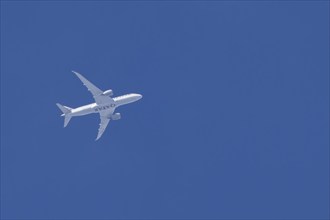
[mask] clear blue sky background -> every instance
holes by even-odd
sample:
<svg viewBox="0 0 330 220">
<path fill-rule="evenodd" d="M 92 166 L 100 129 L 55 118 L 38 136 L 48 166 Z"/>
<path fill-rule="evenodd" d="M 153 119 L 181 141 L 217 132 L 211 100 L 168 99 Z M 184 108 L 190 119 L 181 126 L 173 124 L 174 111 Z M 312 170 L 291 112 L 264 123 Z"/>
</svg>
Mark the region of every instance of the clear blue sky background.
<svg viewBox="0 0 330 220">
<path fill-rule="evenodd" d="M 71 1 L 49 2 L 1 1 L 1 214 L 2 218 L 178 218 L 327 218 L 329 214 L 329 11 L 329 1 L 268 1 L 228 2 L 224 1 L 114 2 Z M 118 108 L 123 119 L 111 123 L 100 140 L 95 142 L 99 120 L 95 114 L 73 119 L 65 130 L 56 102 L 75 107 L 92 102 L 93 98 L 71 70 L 76 70 L 102 89 L 113 89 L 116 95 L 134 92 L 145 96 L 139 102 Z"/>
</svg>

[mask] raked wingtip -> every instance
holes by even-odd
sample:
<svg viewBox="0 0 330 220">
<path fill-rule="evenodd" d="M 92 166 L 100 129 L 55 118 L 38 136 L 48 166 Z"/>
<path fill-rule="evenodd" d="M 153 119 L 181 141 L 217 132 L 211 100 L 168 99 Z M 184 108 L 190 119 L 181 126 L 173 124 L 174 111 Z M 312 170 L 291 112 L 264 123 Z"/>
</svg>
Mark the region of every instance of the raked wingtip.
<svg viewBox="0 0 330 220">
<path fill-rule="evenodd" d="M 95 140 L 96 141 L 98 141 L 100 138 L 100 136 L 97 136 Z"/>
</svg>

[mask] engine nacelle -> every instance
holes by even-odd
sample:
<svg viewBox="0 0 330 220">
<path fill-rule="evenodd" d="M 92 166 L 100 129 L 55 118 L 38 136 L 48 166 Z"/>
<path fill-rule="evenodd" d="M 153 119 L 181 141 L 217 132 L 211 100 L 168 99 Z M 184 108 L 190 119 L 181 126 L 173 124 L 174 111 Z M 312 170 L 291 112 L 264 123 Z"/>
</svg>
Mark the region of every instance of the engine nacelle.
<svg viewBox="0 0 330 220">
<path fill-rule="evenodd" d="M 116 113 L 110 116 L 111 121 L 112 120 L 117 120 L 121 119 L 121 114 L 120 113 Z"/>
<path fill-rule="evenodd" d="M 106 96 L 113 96 L 113 91 L 110 89 L 105 91 L 101 94 L 103 95 Z"/>
</svg>

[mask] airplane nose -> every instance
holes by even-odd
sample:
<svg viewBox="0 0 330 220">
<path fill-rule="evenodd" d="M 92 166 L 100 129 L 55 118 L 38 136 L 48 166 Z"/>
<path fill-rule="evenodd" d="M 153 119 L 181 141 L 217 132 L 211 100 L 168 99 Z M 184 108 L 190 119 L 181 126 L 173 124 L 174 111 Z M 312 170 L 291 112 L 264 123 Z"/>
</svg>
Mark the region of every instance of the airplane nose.
<svg viewBox="0 0 330 220">
<path fill-rule="evenodd" d="M 131 96 L 134 101 L 136 101 L 142 98 L 142 95 L 133 93 L 132 96 Z"/>
</svg>

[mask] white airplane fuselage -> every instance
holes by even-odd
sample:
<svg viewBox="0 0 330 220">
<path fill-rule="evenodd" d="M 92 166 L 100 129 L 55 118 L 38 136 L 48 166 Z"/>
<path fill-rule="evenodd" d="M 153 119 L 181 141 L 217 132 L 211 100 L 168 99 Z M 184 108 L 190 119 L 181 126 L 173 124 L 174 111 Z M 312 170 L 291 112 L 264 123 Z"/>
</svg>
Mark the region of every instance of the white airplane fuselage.
<svg viewBox="0 0 330 220">
<path fill-rule="evenodd" d="M 99 113 L 100 118 L 100 122 L 97 136 L 96 141 L 100 138 L 109 124 L 110 120 L 118 120 L 122 117 L 120 113 L 114 113 L 117 107 L 131 103 L 137 101 L 142 98 L 142 95 L 133 93 L 120 96 L 112 98 L 114 92 L 110 89 L 104 91 L 100 89 L 89 81 L 78 72 L 72 71 L 81 81 L 83 84 L 93 96 L 95 103 L 93 103 L 75 108 L 71 108 L 67 106 L 61 105 L 60 103 L 56 103 L 57 107 L 62 111 L 64 119 L 64 127 L 66 127 L 70 121 L 72 117 L 85 115 L 93 113 Z"/>
<path fill-rule="evenodd" d="M 131 93 L 133 94 L 128 94 L 120 96 L 114 98 L 112 99 L 116 102 L 114 103 L 103 103 L 101 104 L 93 103 L 72 109 L 70 113 L 68 113 L 71 117 L 76 116 L 81 116 L 93 113 L 99 113 L 103 111 L 107 111 L 112 110 L 110 111 L 114 112 L 116 108 L 122 105 L 124 105 L 137 101 L 143 97 L 141 96 L 143 95 Z"/>
</svg>

